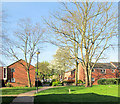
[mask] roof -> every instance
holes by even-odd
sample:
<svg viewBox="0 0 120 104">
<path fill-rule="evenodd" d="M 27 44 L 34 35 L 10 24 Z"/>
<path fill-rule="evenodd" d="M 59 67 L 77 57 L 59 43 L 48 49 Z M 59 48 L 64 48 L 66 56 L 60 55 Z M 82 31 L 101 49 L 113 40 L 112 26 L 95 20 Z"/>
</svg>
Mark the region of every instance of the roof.
<svg viewBox="0 0 120 104">
<path fill-rule="evenodd" d="M 20 61 L 22 61 L 26 62 L 22 59 L 19 60 L 7 66 L 8 67 Z M 32 65 L 31 65 L 31 66 L 35 67 Z"/>
<path fill-rule="evenodd" d="M 116 66 L 114 67 L 120 67 L 120 62 L 110 62 L 112 63 Z"/>
<path fill-rule="evenodd" d="M 115 69 L 119 67 L 120 67 L 120 62 L 112 62 L 108 63 L 96 63 L 94 67 L 94 68 L 98 68 L 109 69 Z"/>
</svg>

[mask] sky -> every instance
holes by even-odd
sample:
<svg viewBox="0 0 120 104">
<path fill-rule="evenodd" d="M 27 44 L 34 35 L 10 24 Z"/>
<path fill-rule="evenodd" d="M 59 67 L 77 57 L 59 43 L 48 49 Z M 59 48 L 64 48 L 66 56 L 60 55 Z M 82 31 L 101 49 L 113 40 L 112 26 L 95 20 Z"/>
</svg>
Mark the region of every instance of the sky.
<svg viewBox="0 0 120 104">
<path fill-rule="evenodd" d="M 34 22 L 39 22 L 44 28 L 44 23 L 42 17 L 46 17 L 44 18 L 49 19 L 50 12 L 54 12 L 57 11 L 57 10 L 60 6 L 59 2 L 7 2 L 7 0 L 2 0 L 6 2 L 2 2 L 2 9 L 5 10 L 5 11 L 7 15 L 7 22 L 6 26 L 8 29 L 9 33 L 9 37 L 11 37 L 11 35 L 15 29 L 16 27 L 16 25 L 19 19 L 28 18 L 29 18 Z M 57 49 L 57 47 L 50 44 L 49 44 L 45 46 L 43 50 L 40 50 L 39 60 L 40 62 L 45 61 L 49 61 L 53 59 L 52 55 L 54 55 Z M 107 53 L 110 54 L 108 58 L 107 62 L 114 61 L 118 61 L 118 53 L 117 49 L 113 49 L 115 50 L 111 50 Z M 2 61 L 7 65 L 12 64 L 10 63 L 14 63 L 10 60 L 6 60 L 3 55 L 3 57 Z M 33 65 L 37 62 L 35 61 L 33 61 L 32 64 Z M 106 62 L 106 61 L 102 61 L 105 62 Z"/>
<path fill-rule="evenodd" d="M 48 19 L 50 11 L 54 11 L 58 7 L 59 3 L 55 2 L 6 2 L 2 3 L 2 9 L 6 11 L 7 19 L 7 23 L 4 25 L 8 27 L 7 28 L 10 34 L 9 33 L 9 38 L 15 29 L 16 27 L 16 25 L 20 18 L 21 19 L 29 18 L 34 22 L 39 22 L 42 27 L 44 24 L 42 17 L 42 16 Z M 49 45 L 45 45 L 45 47 L 41 50 L 40 51 L 39 60 L 40 62 L 44 61 L 48 61 L 52 60 L 52 55 L 56 53 L 57 47 L 53 45 L 47 44 Z M 11 60 L 7 60 L 4 58 L 1 60 L 8 65 L 12 62 Z M 33 66 L 36 62 L 37 61 L 33 61 Z"/>
</svg>

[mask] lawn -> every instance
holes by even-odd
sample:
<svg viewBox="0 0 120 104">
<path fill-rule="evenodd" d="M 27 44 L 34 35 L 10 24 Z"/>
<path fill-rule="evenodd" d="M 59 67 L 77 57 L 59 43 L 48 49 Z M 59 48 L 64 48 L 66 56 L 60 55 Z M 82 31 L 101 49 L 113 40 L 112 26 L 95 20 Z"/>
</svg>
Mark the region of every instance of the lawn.
<svg viewBox="0 0 120 104">
<path fill-rule="evenodd" d="M 36 90 L 36 87 L 30 87 L 32 88 L 26 87 L 12 87 L 8 88 L 4 88 L 0 89 L 0 93 L 2 89 L 2 95 L 16 95 L 22 93 L 28 92 L 29 91 Z M 39 88 L 40 88 L 40 87 L 39 86 Z"/>
<path fill-rule="evenodd" d="M 10 104 L 13 100 L 15 97 L 9 96 L 11 97 L 2 97 L 2 103 L 0 104 Z"/>
<path fill-rule="evenodd" d="M 119 99 L 118 99 L 120 96 L 118 98 L 118 89 L 119 89 L 117 85 L 95 85 L 92 87 L 85 88 L 84 86 L 71 86 L 61 87 L 49 89 L 42 91 L 37 94 L 36 95 L 35 100 L 34 98 L 35 104 L 39 103 L 43 103 L 46 104 L 44 103 L 50 104 L 48 103 L 54 104 L 65 103 L 70 104 L 68 103 L 72 104 L 70 103 L 76 104 L 74 103 L 82 104 L 83 102 L 83 104 L 87 103 L 85 104 L 91 103 L 95 104 L 98 103 L 107 104 L 105 103 L 114 104 L 119 103 L 117 103 Z M 70 95 L 69 93 L 69 88 L 71 91 Z"/>
<path fill-rule="evenodd" d="M 32 88 L 26 87 L 11 87 L 9 88 L 4 88 L 0 89 L 0 93 L 2 90 L 2 95 L 17 95 L 21 93 L 24 93 L 29 91 L 36 90 L 36 87 L 30 87 Z M 9 96 L 11 97 L 3 96 L 2 99 L 2 104 L 10 104 L 13 100 L 15 97 Z M 39 88 L 41 88 L 40 86 Z"/>
</svg>

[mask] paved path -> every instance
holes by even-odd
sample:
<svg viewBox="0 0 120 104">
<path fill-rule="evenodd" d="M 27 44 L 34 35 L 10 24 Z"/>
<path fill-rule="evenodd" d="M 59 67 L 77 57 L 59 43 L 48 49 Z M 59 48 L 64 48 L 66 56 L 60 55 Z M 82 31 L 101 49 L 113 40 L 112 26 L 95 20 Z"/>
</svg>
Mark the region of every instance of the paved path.
<svg viewBox="0 0 120 104">
<path fill-rule="evenodd" d="M 13 102 L 9 104 L 34 104 L 34 95 L 36 92 L 36 90 L 32 90 L 34 91 L 31 91 L 17 95 L 17 96 L 13 101 Z M 45 90 L 51 88 L 55 88 L 53 87 L 44 87 L 42 88 L 41 88 L 37 91 L 40 91 Z"/>
</svg>

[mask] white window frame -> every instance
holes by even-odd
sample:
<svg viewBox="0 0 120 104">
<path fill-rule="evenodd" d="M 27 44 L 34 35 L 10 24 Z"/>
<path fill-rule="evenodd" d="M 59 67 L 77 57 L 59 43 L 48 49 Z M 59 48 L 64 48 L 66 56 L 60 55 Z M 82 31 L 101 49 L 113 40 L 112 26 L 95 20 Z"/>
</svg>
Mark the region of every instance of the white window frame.
<svg viewBox="0 0 120 104">
<path fill-rule="evenodd" d="M 15 82 L 15 78 L 11 78 L 11 82 Z"/>
<path fill-rule="evenodd" d="M 3 67 L 3 80 L 7 80 L 7 67 Z M 6 78 L 4 78 L 4 69 L 6 69 Z"/>
<path fill-rule="evenodd" d="M 106 73 L 106 69 L 100 69 L 102 70 L 101 73 Z M 104 70 L 105 70 L 105 71 L 104 72 Z"/>
<path fill-rule="evenodd" d="M 11 68 L 11 72 L 15 72 L 15 68 Z"/>
</svg>

